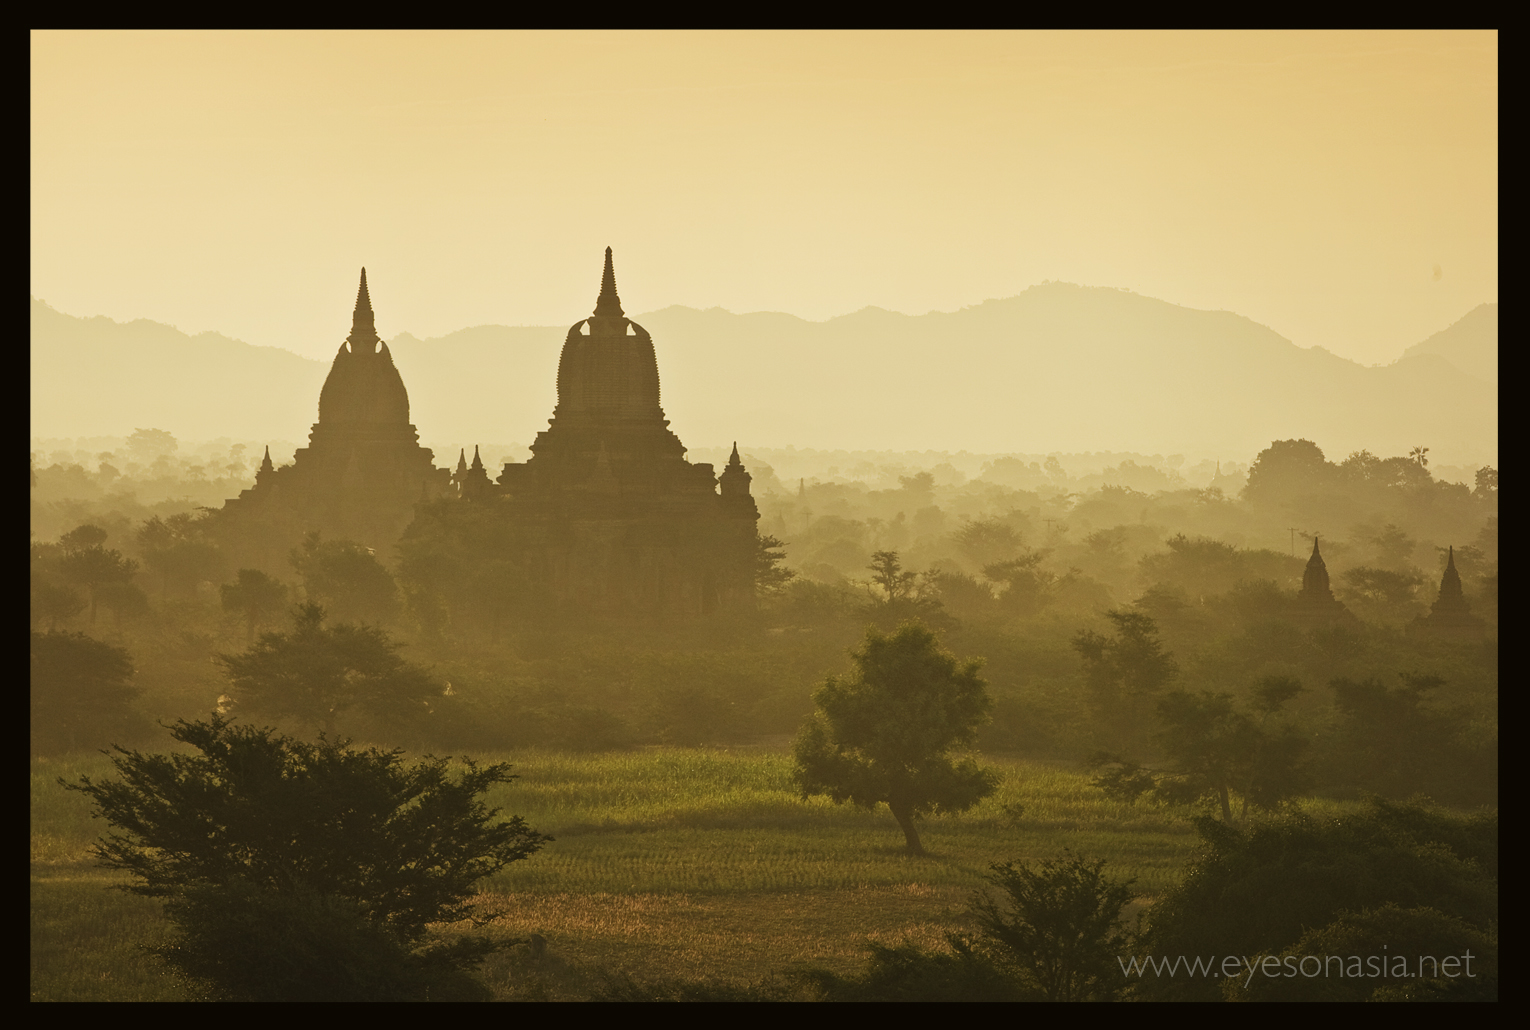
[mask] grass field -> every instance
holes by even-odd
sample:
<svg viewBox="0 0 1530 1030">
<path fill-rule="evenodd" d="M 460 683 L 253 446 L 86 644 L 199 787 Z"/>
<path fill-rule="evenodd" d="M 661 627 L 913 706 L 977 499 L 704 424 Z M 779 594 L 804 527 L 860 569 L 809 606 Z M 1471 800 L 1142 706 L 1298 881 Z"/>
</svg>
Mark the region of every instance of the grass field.
<svg viewBox="0 0 1530 1030">
<path fill-rule="evenodd" d="M 1177 880 L 1197 841 L 1186 812 L 1120 805 L 1106 800 L 1084 774 L 1044 764 L 989 757 L 1004 775 L 999 792 L 965 815 L 929 817 L 921 826 L 927 857 L 903 855 L 901 833 L 884 807 L 872 812 L 797 797 L 791 785 L 791 757 L 781 749 L 743 748 L 734 750 L 660 749 L 589 756 L 528 752 L 480 758 L 513 762 L 520 779 L 495 789 L 491 803 L 557 839 L 542 852 L 486 881 L 483 906 L 498 931 L 518 938 L 537 932 L 547 939 L 547 955 L 535 961 L 522 948 L 503 952 L 485 965 L 485 977 L 501 998 L 582 998 L 603 974 L 752 980 L 791 966 L 813 965 L 848 973 L 865 959 L 868 941 L 940 946 L 947 931 L 964 927 L 968 900 L 993 862 L 1058 858 L 1066 851 L 1107 860 L 1113 876 L 1135 878 L 1144 904 Z M 166 932 L 157 902 L 108 889 L 121 877 L 94 867 L 88 848 L 106 826 L 91 820 L 86 797 L 62 790 L 56 780 L 110 776 L 108 760 L 96 754 L 73 761 L 34 761 L 32 769 L 32 1000 L 175 1000 L 189 997 L 142 950 L 142 943 Z"/>
</svg>

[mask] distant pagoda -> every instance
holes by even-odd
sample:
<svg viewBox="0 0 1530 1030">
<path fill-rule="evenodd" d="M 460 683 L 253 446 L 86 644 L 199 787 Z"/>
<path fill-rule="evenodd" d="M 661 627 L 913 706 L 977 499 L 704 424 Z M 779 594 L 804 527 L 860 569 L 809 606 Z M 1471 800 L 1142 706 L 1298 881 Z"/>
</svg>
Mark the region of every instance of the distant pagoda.
<svg viewBox="0 0 1530 1030">
<path fill-rule="evenodd" d="M 1429 615 L 1418 617 L 1409 627 L 1413 632 L 1446 639 L 1481 640 L 1485 634 L 1485 621 L 1471 614 L 1468 603 L 1465 599 L 1461 579 L 1455 566 L 1452 546 L 1448 550 L 1447 565 L 1443 574 L 1437 598 Z"/>
<path fill-rule="evenodd" d="M 660 382 L 653 340 L 645 329 L 625 316 L 617 291 L 611 249 L 607 247 L 600 291 L 592 315 L 569 328 L 558 364 L 557 403 L 547 430 L 538 434 L 526 463 L 506 463 L 497 483 L 513 519 L 535 543 L 531 556 L 556 604 L 593 611 L 662 611 L 691 614 L 753 605 L 753 569 L 758 513 L 736 445 L 720 478 L 709 464 L 685 461 L 686 448 L 671 429 L 660 404 Z"/>
<path fill-rule="evenodd" d="M 312 427 L 308 447 L 297 449 L 292 465 L 273 467 L 268 447 L 254 486 L 226 504 L 224 510 L 235 517 L 281 526 L 291 534 L 317 530 L 326 536 L 350 539 L 378 550 L 390 549 L 413 517 L 416 503 L 440 496 L 449 489 L 450 471 L 434 467 L 432 451 L 419 445 L 416 427 L 409 422 L 409 396 L 388 348 L 377 333 L 365 272 L 362 268 L 350 335 L 340 346 L 319 397 L 318 420 Z"/>
<path fill-rule="evenodd" d="M 1326 565 L 1321 555 L 1318 537 L 1314 536 L 1313 550 L 1303 574 L 1303 583 L 1292 610 L 1296 622 L 1309 628 L 1319 628 L 1339 624 L 1352 624 L 1360 621 L 1333 594 Z"/>
</svg>

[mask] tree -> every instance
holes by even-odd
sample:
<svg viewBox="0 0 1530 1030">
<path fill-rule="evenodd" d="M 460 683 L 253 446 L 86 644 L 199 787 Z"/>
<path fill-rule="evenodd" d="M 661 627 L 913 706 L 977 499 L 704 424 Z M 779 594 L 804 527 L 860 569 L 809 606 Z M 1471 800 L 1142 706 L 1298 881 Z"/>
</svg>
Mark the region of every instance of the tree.
<svg viewBox="0 0 1530 1030">
<path fill-rule="evenodd" d="M 120 551 L 103 547 L 108 533 L 94 525 L 84 525 L 61 536 L 60 543 L 63 553 L 58 565 L 60 573 L 65 579 L 86 588 L 89 596 L 90 624 L 95 624 L 98 605 L 102 598 L 103 587 L 129 584 L 137 571 L 138 563 L 123 556 Z"/>
<path fill-rule="evenodd" d="M 1145 912 L 1146 931 L 1136 946 L 1141 953 L 1157 956 L 1254 956 L 1285 951 L 1313 929 L 1329 925 L 1344 912 L 1379 908 L 1384 905 L 1427 906 L 1479 929 L 1494 929 L 1499 919 L 1498 860 L 1498 816 L 1496 811 L 1460 815 L 1371 799 L 1371 811 L 1329 819 L 1298 815 L 1274 818 L 1243 831 L 1205 817 L 1194 821 L 1203 843 L 1182 878 Z M 1146 1000 L 1220 1000 L 1219 976 L 1148 975 L 1133 983 L 1133 994 Z"/>
<path fill-rule="evenodd" d="M 1243 495 L 1248 500 L 1257 504 L 1274 504 L 1287 503 L 1302 496 L 1318 492 L 1332 485 L 1338 468 L 1327 461 L 1321 449 L 1311 441 L 1300 439 L 1271 442 L 1271 446 L 1260 453 L 1250 467 Z"/>
<path fill-rule="evenodd" d="M 999 902 L 986 892 L 976 893 L 973 904 L 981 940 L 1048 1002 L 1074 1002 L 1111 1000 L 1123 986 L 1117 957 L 1130 952 L 1129 936 L 1121 924 L 1121 910 L 1136 896 L 1131 886 L 1136 880 L 1116 881 L 1104 875 L 1105 860 L 1088 861 L 1072 855 L 1065 861 L 1044 861 L 1036 868 L 1012 863 L 994 864 L 986 880 L 1007 899 Z"/>
<path fill-rule="evenodd" d="M 247 623 L 247 642 L 253 645 L 257 626 L 283 610 L 286 604 L 287 586 L 260 571 L 252 569 L 242 569 L 238 571 L 236 583 L 223 584 L 221 588 L 222 607 L 226 611 L 240 615 Z"/>
<path fill-rule="evenodd" d="M 972 745 L 977 727 L 986 721 L 992 704 L 979 673 L 981 659 L 961 663 L 938 644 L 933 632 L 920 623 L 910 621 L 888 636 L 871 627 L 861 648 L 850 653 L 856 670 L 844 679 L 830 675 L 814 695 L 817 712 L 795 741 L 796 777 L 804 797 L 827 794 L 836 804 L 848 801 L 869 809 L 885 802 L 904 833 L 909 853 L 924 854 L 913 819 L 929 812 L 964 811 L 997 789 L 997 773 L 979 767 L 971 757 L 954 757 L 952 751 Z"/>
<path fill-rule="evenodd" d="M 939 598 L 921 588 L 919 573 L 902 568 L 900 557 L 896 551 L 876 551 L 868 568 L 873 572 L 872 580 L 883 596 L 873 596 L 865 612 L 884 627 L 891 627 L 909 619 L 915 619 L 939 625 L 950 621 Z M 925 586 L 931 585 L 927 578 Z"/>
<path fill-rule="evenodd" d="M 172 515 L 165 519 L 155 516 L 140 526 L 137 536 L 144 560 L 148 568 L 160 576 L 161 596 L 169 596 L 173 586 L 183 593 L 194 593 L 199 583 L 220 579 L 224 569 L 224 556 L 216 544 L 205 534 L 210 524 L 205 512 L 200 518 L 184 512 Z"/>
<path fill-rule="evenodd" d="M 786 544 L 773 536 L 757 536 L 753 567 L 753 577 L 756 590 L 761 594 L 769 596 L 779 593 L 797 574 L 783 565 L 786 559 L 784 551 Z"/>
<path fill-rule="evenodd" d="M 130 683 L 135 669 L 127 651 L 76 633 L 32 633 L 30 649 L 30 685 L 31 747 L 34 754 L 52 754 L 105 746 L 112 738 L 136 731 L 141 719 L 131 706 L 140 691 Z"/>
<path fill-rule="evenodd" d="M 390 621 L 398 610 L 398 591 L 393 578 L 368 548 L 348 540 L 324 541 L 316 530 L 308 534 L 300 548 L 293 549 L 289 560 L 302 579 L 308 602 L 322 605 L 341 621 L 380 624 Z"/>
<path fill-rule="evenodd" d="M 1268 721 L 1303 688 L 1298 681 L 1285 677 L 1267 677 L 1255 686 L 1253 706 L 1257 718 L 1236 709 L 1228 693 L 1174 691 L 1162 699 L 1157 708 L 1164 727 L 1156 739 L 1190 795 L 1198 796 L 1209 790 L 1217 798 L 1224 823 L 1232 821 L 1230 798 L 1233 791 L 1242 794 L 1240 818 L 1246 818 L 1250 802 L 1267 811 L 1308 786 L 1299 764 L 1310 743 L 1291 726 L 1273 727 Z M 1172 785 L 1160 783 L 1160 793 L 1172 793 Z"/>
<path fill-rule="evenodd" d="M 1159 694 L 1178 674 L 1178 665 L 1172 654 L 1166 651 L 1159 640 L 1156 621 L 1142 612 L 1124 608 L 1107 611 L 1106 616 L 1115 626 L 1117 633 L 1113 638 L 1088 630 L 1079 631 L 1071 644 L 1083 659 L 1090 704 L 1102 727 L 1108 727 L 1114 745 L 1124 745 L 1146 721 Z"/>
<path fill-rule="evenodd" d="M 195 752 L 148 755 L 118 747 L 112 761 L 120 778 L 99 784 L 86 777 L 65 787 L 87 795 L 114 830 L 93 847 L 99 863 L 135 877 L 121 888 L 135 894 L 171 899 L 166 911 L 181 936 L 160 952 L 170 963 L 230 1000 L 427 1000 L 431 985 L 449 982 L 498 946 L 473 935 L 453 943 L 424 946 L 428 925 L 469 919 L 476 882 L 538 851 L 550 838 L 529 828 L 519 816 L 500 821 L 482 798 L 492 786 L 513 780 L 509 767 L 431 758 L 406 766 L 400 751 L 355 750 L 342 740 L 310 744 L 214 716 L 207 722 L 177 722 L 170 734 Z"/>
<path fill-rule="evenodd" d="M 333 736 L 337 715 L 356 708 L 382 719 L 396 719 L 424 711 L 429 699 L 442 696 L 442 689 L 425 669 L 402 660 L 389 636 L 377 627 L 346 624 L 324 627 L 325 609 L 308 603 L 293 609 L 294 627 L 291 633 L 264 633 L 256 644 L 241 654 L 219 654 L 216 659 L 228 672 L 234 702 L 243 710 L 269 717 L 295 717 Z"/>
</svg>

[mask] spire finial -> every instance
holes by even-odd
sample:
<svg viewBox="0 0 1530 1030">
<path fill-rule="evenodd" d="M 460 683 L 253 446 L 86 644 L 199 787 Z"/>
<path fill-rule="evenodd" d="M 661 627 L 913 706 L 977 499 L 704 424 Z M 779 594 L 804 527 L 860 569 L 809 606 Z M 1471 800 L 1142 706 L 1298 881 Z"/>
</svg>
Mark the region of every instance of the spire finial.
<svg viewBox="0 0 1530 1030">
<path fill-rule="evenodd" d="M 615 282 L 612 248 L 606 247 L 605 261 L 601 289 L 593 314 L 598 317 L 623 317 L 624 313 L 620 303 Z"/>
<path fill-rule="evenodd" d="M 460 473 L 466 472 L 468 467 L 465 458 L 465 448 L 459 450 L 459 460 L 456 471 Z"/>
<path fill-rule="evenodd" d="M 270 457 L 269 450 L 269 445 L 266 444 L 263 459 L 258 471 L 260 473 L 265 473 L 273 470 L 273 464 Z"/>
<path fill-rule="evenodd" d="M 354 352 L 357 345 L 369 345 L 379 342 L 375 327 L 374 314 L 369 295 L 365 268 L 362 267 L 357 299 L 353 315 L 353 328 L 348 338 Z M 369 352 L 373 349 L 367 346 Z"/>
<path fill-rule="evenodd" d="M 733 444 L 732 452 L 727 466 L 728 468 L 743 467 L 738 450 L 736 440 Z"/>
<path fill-rule="evenodd" d="M 475 444 L 475 456 L 471 467 L 475 470 L 482 470 L 484 467 L 479 454 L 479 446 Z"/>
</svg>

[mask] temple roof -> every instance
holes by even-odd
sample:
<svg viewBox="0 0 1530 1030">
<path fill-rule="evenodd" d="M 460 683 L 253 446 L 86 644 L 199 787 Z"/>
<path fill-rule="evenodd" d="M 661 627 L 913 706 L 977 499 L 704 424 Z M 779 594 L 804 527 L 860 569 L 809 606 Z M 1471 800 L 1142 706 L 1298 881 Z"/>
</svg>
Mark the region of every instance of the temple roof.
<svg viewBox="0 0 1530 1030">
<path fill-rule="evenodd" d="M 409 405 L 407 392 L 386 344 L 378 337 L 365 274 L 363 267 L 353 318 L 352 331 L 338 351 L 321 392 L 319 406 L 319 424 L 327 426 L 358 423 L 408 425 Z"/>
</svg>

